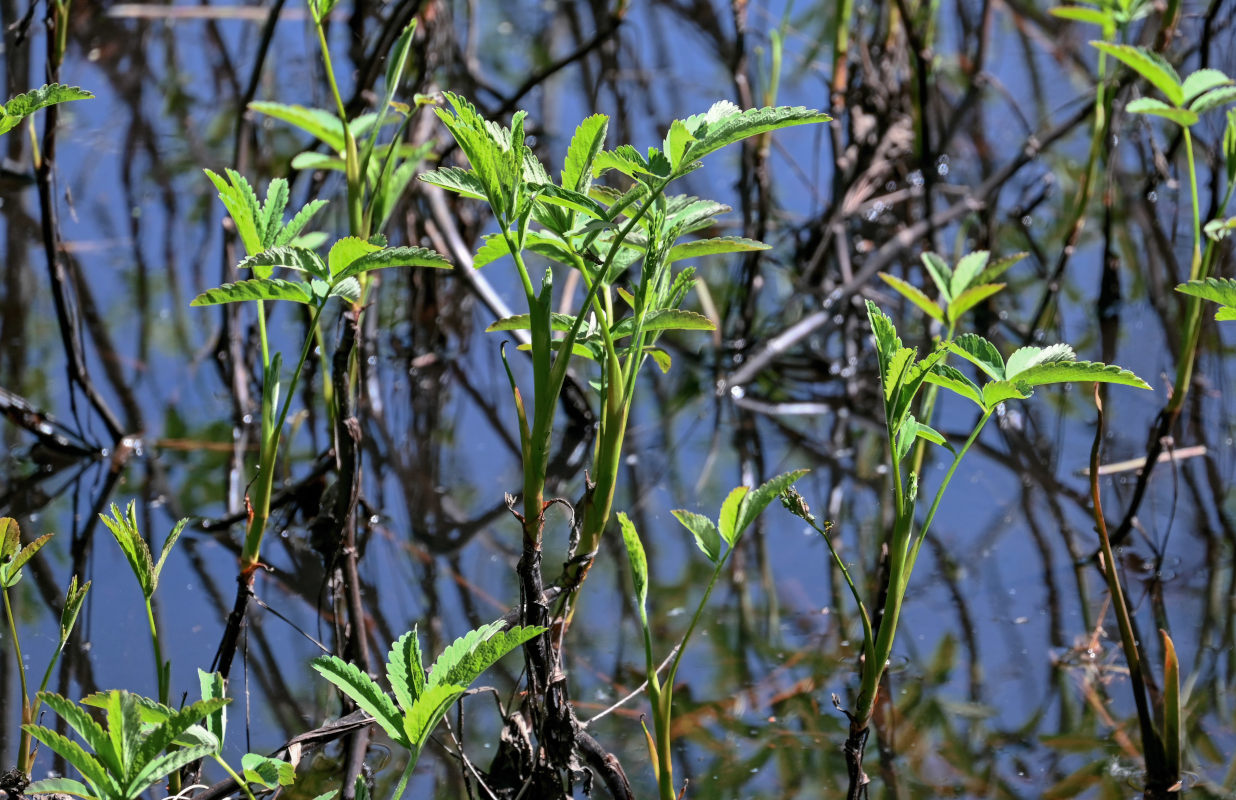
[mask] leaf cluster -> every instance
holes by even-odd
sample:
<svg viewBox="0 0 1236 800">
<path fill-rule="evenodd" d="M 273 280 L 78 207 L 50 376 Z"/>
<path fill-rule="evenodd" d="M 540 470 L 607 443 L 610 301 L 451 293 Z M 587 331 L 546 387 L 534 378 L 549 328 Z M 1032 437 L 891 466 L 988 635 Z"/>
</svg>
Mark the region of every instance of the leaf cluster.
<svg viewBox="0 0 1236 800">
<path fill-rule="evenodd" d="M 99 515 L 100 519 L 110 531 L 122 550 L 139 584 L 145 599 L 149 601 L 156 590 L 161 572 L 167 558 L 189 519 L 181 519 L 165 539 L 157 563 L 153 560 L 151 550 L 140 533 L 137 522 L 135 501 L 130 501 L 123 515 L 117 505 L 113 503 L 110 508 L 111 516 Z"/>
<path fill-rule="evenodd" d="M 1195 71 L 1183 80 L 1173 66 L 1159 54 L 1147 48 L 1092 40 L 1092 46 L 1120 61 L 1158 89 L 1167 101 L 1144 96 L 1127 104 L 1126 110 L 1132 113 L 1148 114 L 1168 119 L 1187 129 L 1196 124 L 1204 113 L 1236 102 L 1236 82 L 1217 69 L 1203 68 Z"/>
<path fill-rule="evenodd" d="M 288 196 L 287 182 L 279 178 L 271 182 L 265 201 L 259 204 L 255 193 L 245 178 L 232 170 L 227 170 L 227 181 L 207 169 L 207 175 L 219 190 L 220 196 L 234 223 L 249 255 L 237 267 L 253 270 L 254 278 L 225 284 L 202 293 L 191 302 L 192 307 L 255 300 L 283 300 L 306 304 L 320 309 L 331 297 L 341 297 L 352 303 L 360 297 L 359 276 L 377 269 L 400 266 L 450 267 L 450 263 L 438 253 L 421 247 L 386 247 L 384 237 L 375 236 L 367 240 L 356 237 L 346 237 L 334 243 L 325 259 L 314 250 L 319 238 L 306 239 L 302 234 L 304 227 L 325 203 L 320 200 L 311 201 L 286 223 L 282 219 Z M 275 268 L 287 269 L 298 277 L 297 281 L 273 277 Z"/>
<path fill-rule="evenodd" d="M 934 320 L 951 329 L 962 315 L 981 302 L 1005 288 L 1006 284 L 996 281 L 1006 271 L 1024 257 L 1026 253 L 1018 253 L 989 263 L 991 254 L 987 251 L 977 251 L 963 256 L 954 267 L 950 267 L 942 257 L 934 253 L 923 253 L 921 257 L 922 264 L 939 292 L 939 301 L 932 300 L 920 289 L 907 281 L 887 273 L 878 274 L 882 280 Z"/>
<path fill-rule="evenodd" d="M 368 675 L 357 667 L 333 655 L 315 658 L 312 667 L 371 715 L 393 741 L 410 750 L 415 758 L 450 707 L 483 672 L 512 650 L 543 632 L 544 628 L 533 626 L 505 628 L 505 623 L 500 620 L 472 631 L 456 640 L 442 652 L 428 672 L 424 669 L 418 634 L 415 629 L 405 634 L 392 644 L 385 667 L 386 675 L 394 694 L 394 700 Z"/>
<path fill-rule="evenodd" d="M 228 703 L 228 699 L 218 698 L 196 702 L 178 711 L 163 707 L 162 719 L 148 722 L 143 717 L 143 710 L 152 720 L 149 710 L 153 702 L 121 690 L 110 690 L 92 698 L 92 704 L 102 708 L 104 721 L 101 725 L 85 710 L 66 698 L 51 692 L 39 692 L 39 699 L 70 725 L 87 747 L 44 726 L 26 725 L 22 728 L 77 769 L 87 784 L 68 778 L 51 778 L 31 783 L 28 793 L 60 793 L 93 800 L 133 800 L 174 772 L 199 759 L 213 755 L 221 748 L 218 739 L 198 724 Z M 181 740 L 186 746 L 172 749 Z"/>
</svg>

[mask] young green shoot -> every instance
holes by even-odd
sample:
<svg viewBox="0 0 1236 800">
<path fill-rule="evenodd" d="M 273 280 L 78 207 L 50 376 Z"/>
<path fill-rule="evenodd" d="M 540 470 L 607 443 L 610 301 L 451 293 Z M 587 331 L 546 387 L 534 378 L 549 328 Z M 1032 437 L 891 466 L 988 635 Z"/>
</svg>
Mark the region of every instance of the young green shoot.
<svg viewBox="0 0 1236 800">
<path fill-rule="evenodd" d="M 472 631 L 456 640 L 444 650 L 427 673 L 423 664 L 418 634 L 415 629 L 405 634 L 392 644 L 385 668 L 386 675 L 394 695 L 394 700 L 368 675 L 359 668 L 333 655 L 313 659 L 312 667 L 371 716 L 395 743 L 408 750 L 410 755 L 394 792 L 393 800 L 400 800 L 421 753 L 434 730 L 452 706 L 481 674 L 512 650 L 544 632 L 543 627 L 507 627 L 499 620 Z"/>
<path fill-rule="evenodd" d="M 90 586 L 89 581 L 79 587 L 76 575 L 71 578 L 61 614 L 57 644 L 50 657 L 37 691 L 32 699 L 28 689 L 26 663 L 22 653 L 9 593 L 23 578 L 22 567 L 53 537 L 49 532 L 22 547 L 19 524 L 10 517 L 0 517 L 0 594 L 3 598 L 6 619 L 18 669 L 21 695 L 21 725 L 30 724 L 36 721 L 41 700 L 39 694 L 45 690 L 59 657 L 68 641 Z M 17 767 L 28 779 L 33 767 L 33 756 L 30 746 L 30 734 L 23 728 L 19 739 Z"/>
<path fill-rule="evenodd" d="M 652 709 L 654 734 L 645 729 L 657 780 L 660 800 L 674 800 L 679 796 L 674 784 L 672 761 L 672 731 L 673 693 L 677 672 L 691 636 L 702 617 L 711 594 L 725 566 L 745 531 L 772 501 L 790 488 L 808 470 L 798 470 L 777 476 L 753 490 L 743 486 L 734 489 L 724 501 L 716 522 L 700 514 L 685 510 L 673 510 L 673 515 L 692 535 L 697 546 L 715 567 L 687 628 L 672 654 L 663 681 L 658 675 L 654 653 L 652 631 L 647 615 L 648 571 L 646 555 L 638 533 L 625 513 L 619 512 L 618 517 L 631 571 L 644 642 L 647 689 Z"/>
</svg>

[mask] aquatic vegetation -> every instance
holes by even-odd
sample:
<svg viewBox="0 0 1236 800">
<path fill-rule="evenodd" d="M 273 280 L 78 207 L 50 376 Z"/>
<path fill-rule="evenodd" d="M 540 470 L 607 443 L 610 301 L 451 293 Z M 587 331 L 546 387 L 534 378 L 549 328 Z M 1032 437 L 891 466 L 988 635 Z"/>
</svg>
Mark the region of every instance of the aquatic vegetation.
<svg viewBox="0 0 1236 800">
<path fill-rule="evenodd" d="M 1176 291 L 1198 298 L 1218 303 L 1220 307 L 1216 312 L 1215 317 L 1216 321 L 1229 321 L 1236 320 L 1236 282 L 1232 279 L 1210 277 L 1203 280 L 1192 281 L 1178 285 Z"/>
<path fill-rule="evenodd" d="M 430 736 L 451 707 L 483 672 L 512 650 L 544 632 L 544 628 L 529 626 L 508 627 L 500 620 L 461 636 L 445 649 L 427 672 L 423 665 L 418 633 L 414 628 L 394 642 L 389 652 L 385 672 L 395 698 L 394 702 L 372 678 L 357 667 L 333 655 L 319 657 L 312 662 L 313 668 L 373 717 L 393 741 L 409 751 L 409 757 L 392 798 L 399 800 Z"/>
<path fill-rule="evenodd" d="M 662 681 L 653 646 L 653 631 L 649 624 L 647 609 L 649 579 L 646 554 L 637 530 L 625 513 L 619 512 L 618 517 L 631 572 L 644 643 L 647 690 L 652 709 L 654 734 L 645 729 L 661 800 L 673 800 L 681 795 L 673 779 L 673 739 L 672 730 L 674 689 L 680 664 L 692 634 L 703 615 L 712 592 L 725 566 L 745 531 L 774 499 L 787 491 L 808 470 L 799 470 L 777 476 L 753 490 L 748 487 L 737 487 L 726 497 L 716 522 L 698 513 L 680 509 L 673 512 L 676 519 L 692 534 L 697 546 L 715 567 L 686 629 L 672 652 Z"/>
<path fill-rule="evenodd" d="M 1090 382 L 1112 383 L 1150 389 L 1142 380 L 1129 371 L 1096 362 L 1077 361 L 1071 346 L 1059 344 L 1044 348 L 1029 346 L 1018 349 L 1006 361 L 990 341 L 969 332 L 919 358 L 916 349 L 903 347 L 894 324 L 874 303 L 867 301 L 868 316 L 875 343 L 883 398 L 889 472 L 891 477 L 894 518 L 892 530 L 887 534 L 888 566 L 886 584 L 881 588 L 882 604 L 871 604 L 877 613 L 872 614 L 837 551 L 828 527 L 819 525 L 801 496 L 786 494 L 785 507 L 824 536 L 833 559 L 845 580 L 859 611 L 862 623 L 863 645 L 859 666 L 860 686 L 852 707 L 844 711 L 851 724 L 845 750 L 850 773 L 849 797 L 857 797 L 868 780 L 861 764 L 879 687 L 892 654 L 899 616 L 916 560 L 953 475 L 996 409 L 1006 401 L 1030 398 L 1036 387 L 1059 383 Z M 934 428 L 916 419 L 912 413 L 919 391 L 930 382 L 973 402 L 982 414 L 959 450 Z M 918 438 L 946 449 L 954 456 L 920 525 L 917 521 L 919 479 L 916 471 L 902 466 Z M 982 385 L 943 361 L 950 352 L 974 364 L 981 376 Z"/>
<path fill-rule="evenodd" d="M 0 517 L 0 595 L 3 599 L 6 620 L 19 675 L 21 698 L 21 725 L 28 725 L 36 721 L 43 694 L 49 682 L 58 659 L 69 639 L 90 586 L 90 580 L 79 586 L 76 574 L 71 578 L 60 616 L 58 641 L 52 652 L 38 688 L 32 698 L 28 688 L 26 660 L 23 656 L 9 593 L 23 577 L 23 568 L 36 553 L 52 538 L 53 534 L 45 534 L 22 546 L 20 529 L 16 521 L 8 517 Z M 17 754 L 16 767 L 28 778 L 31 773 L 34 757 L 30 749 L 29 733 L 23 728 Z"/>
<path fill-rule="evenodd" d="M 121 548 L 138 583 L 143 596 L 155 661 L 159 703 L 166 705 L 170 703 L 171 662 L 163 659 L 159 633 L 155 620 L 152 599 L 158 585 L 159 577 L 167 558 L 189 520 L 181 518 L 163 542 L 157 563 L 153 559 L 149 547 L 139 531 L 135 501 L 130 501 L 123 515 L 114 503 L 111 507 L 111 516 L 99 515 Z"/>
</svg>

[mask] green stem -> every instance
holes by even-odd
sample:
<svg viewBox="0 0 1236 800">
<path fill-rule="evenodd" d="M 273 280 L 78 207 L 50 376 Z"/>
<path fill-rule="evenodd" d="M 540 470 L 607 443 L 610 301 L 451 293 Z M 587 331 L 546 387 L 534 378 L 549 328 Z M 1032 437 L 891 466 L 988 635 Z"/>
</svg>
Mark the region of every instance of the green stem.
<svg viewBox="0 0 1236 800">
<path fill-rule="evenodd" d="M 2 596 L 17 663 L 20 683 L 22 706 L 22 720 L 23 726 L 20 734 L 17 765 L 19 769 L 25 770 L 28 777 L 29 764 L 30 737 L 24 728 L 24 724 L 29 724 L 34 722 L 28 691 L 25 666 L 7 588 L 0 591 Z"/>
<path fill-rule="evenodd" d="M 250 572 L 257 566 L 261 542 L 269 515 L 274 469 L 281 433 L 304 365 L 314 342 L 314 336 L 306 336 L 299 359 L 286 392 L 276 424 L 271 428 L 268 436 L 264 437 L 261 450 L 259 472 L 254 485 L 255 491 L 251 501 L 252 516 L 249 524 L 241 557 L 242 572 Z M 324 300 L 315 310 L 310 324 L 311 328 L 316 327 L 325 304 Z M 263 409 L 264 420 L 268 409 Z"/>
<path fill-rule="evenodd" d="M 325 72 L 342 128 L 344 140 L 345 172 L 347 183 L 349 222 L 352 235 L 368 238 L 368 232 L 365 228 L 363 176 L 360 171 L 359 154 L 356 141 L 348 123 L 346 109 L 339 91 L 322 22 L 318 19 L 314 24 L 322 53 Z"/>
<path fill-rule="evenodd" d="M 221 756 L 215 754 L 214 759 L 236 783 L 244 793 L 248 800 L 257 800 L 248 785 L 248 782 L 234 771 Z"/>
<path fill-rule="evenodd" d="M 419 747 L 410 751 L 409 761 L 402 772 L 393 796 L 393 800 L 400 800 L 405 791 L 411 775 L 419 758 Z"/>
<path fill-rule="evenodd" d="M 159 702 L 164 705 L 169 705 L 170 685 L 170 668 L 166 670 L 163 658 L 159 636 L 150 597 L 146 597 L 145 605 L 155 660 Z"/>
</svg>

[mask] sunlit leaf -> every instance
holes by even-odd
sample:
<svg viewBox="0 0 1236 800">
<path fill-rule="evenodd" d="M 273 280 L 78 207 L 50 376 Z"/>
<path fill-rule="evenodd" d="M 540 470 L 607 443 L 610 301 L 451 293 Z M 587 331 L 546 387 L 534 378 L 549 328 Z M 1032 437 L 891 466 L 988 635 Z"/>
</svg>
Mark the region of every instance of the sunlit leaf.
<svg viewBox="0 0 1236 800">
<path fill-rule="evenodd" d="M 926 377 L 927 382 L 946 388 L 961 396 L 971 400 L 983 409 L 984 404 L 979 387 L 968 377 L 955 368 L 943 363 L 937 363 L 930 373 Z"/>
<path fill-rule="evenodd" d="M 1119 384 L 1150 390 L 1150 386 L 1134 373 L 1114 365 L 1109 365 L 1097 362 L 1071 361 L 1056 361 L 1034 365 L 1027 368 L 1017 374 L 1015 380 L 1032 387 L 1055 383 L 1088 382 L 1098 382 Z"/>
<path fill-rule="evenodd" d="M 945 323 L 944 314 L 940 307 L 918 288 L 904 280 L 891 274 L 880 272 L 879 277 L 895 290 L 932 318 L 941 323 Z"/>
<path fill-rule="evenodd" d="M 345 144 L 343 127 L 337 115 L 326 110 L 266 101 L 253 101 L 247 106 L 251 110 L 278 119 L 294 126 L 323 142 L 335 152 L 342 152 L 345 148 Z"/>
<path fill-rule="evenodd" d="M 728 236 L 695 240 L 674 245 L 667 254 L 667 262 L 673 262 L 689 258 L 696 258 L 708 255 L 769 250 L 770 245 L 748 238 L 737 236 Z"/>
<path fill-rule="evenodd" d="M 1183 97 L 1182 105 L 1187 105 L 1205 93 L 1222 86 L 1229 86 L 1234 82 L 1218 69 L 1204 68 L 1195 71 L 1186 77 L 1182 83 Z"/>
<path fill-rule="evenodd" d="M 329 276 L 328 267 L 321 257 L 311 250 L 299 246 L 286 245 L 274 247 L 248 257 L 238 264 L 239 269 L 252 269 L 257 278 L 263 279 L 271 277 L 274 268 L 286 268 L 324 279 Z"/>
<path fill-rule="evenodd" d="M 342 691 L 360 707 L 372 716 L 391 738 L 406 746 L 410 745 L 404 737 L 403 716 L 393 702 L 370 677 L 357 667 L 344 661 L 335 655 L 316 657 L 311 663 L 313 668 Z"/>
<path fill-rule="evenodd" d="M 1005 376 L 1005 365 L 1002 357 L 993 344 L 982 337 L 972 333 L 966 333 L 949 343 L 949 348 L 954 352 L 973 363 L 994 380 L 1003 380 Z"/>
<path fill-rule="evenodd" d="M 593 176 L 593 165 L 605 142 L 609 118 L 602 114 L 595 114 L 584 119 L 576 129 L 568 148 L 561 176 L 562 187 L 578 192 L 588 192 Z"/>
<path fill-rule="evenodd" d="M 327 262 L 329 275 L 333 277 L 362 256 L 382 249 L 359 237 L 349 236 L 337 240 L 330 249 Z"/>
<path fill-rule="evenodd" d="M 7 132 L 18 125 L 29 115 L 49 106 L 70 101 L 94 98 L 93 94 L 80 88 L 56 83 L 52 83 L 17 95 L 7 101 L 0 110 L 0 134 Z"/>
<path fill-rule="evenodd" d="M 511 651 L 544 632 L 546 628 L 535 626 L 516 626 L 503 630 L 506 623 L 501 620 L 476 629 L 457 639 L 441 653 L 429 672 L 427 686 L 448 685 L 468 687 L 483 672 Z"/>
<path fill-rule="evenodd" d="M 1184 93 L 1179 76 L 1171 65 L 1160 55 L 1144 48 L 1121 44 L 1115 44 L 1099 41 L 1091 41 L 1092 46 L 1116 58 L 1160 90 L 1173 106 L 1182 106 L 1184 99 Z"/>
<path fill-rule="evenodd" d="M 448 684 L 428 685 L 425 691 L 418 699 L 414 707 L 402 720 L 403 729 L 399 740 L 409 742 L 418 750 L 427 740 L 452 704 L 466 692 L 466 687 Z"/>
<path fill-rule="evenodd" d="M 675 330 L 708 331 L 715 330 L 715 325 L 711 319 L 695 312 L 681 309 L 659 309 L 647 313 L 644 317 L 642 328 L 644 332 Z M 619 339 L 634 334 L 636 319 L 628 316 L 616 325 L 611 332 L 612 338 Z"/>
<path fill-rule="evenodd" d="M 728 145 L 749 137 L 791 126 L 830 121 L 831 117 L 819 111 L 803 107 L 773 107 L 753 109 L 742 111 L 726 100 L 716 104 L 705 114 L 690 117 L 684 121 L 685 128 L 697 138 L 686 149 L 681 160 L 681 165 L 696 161 Z"/>
<path fill-rule="evenodd" d="M 624 543 L 632 573 L 633 583 L 638 608 L 642 622 L 646 625 L 646 606 L 648 587 L 648 571 L 645 551 L 634 525 L 624 512 L 618 512 L 617 517 L 619 521 Z M 685 514 L 690 512 L 673 511 L 674 516 L 682 520 L 681 514 Z M 716 560 L 712 555 L 709 560 Z M 697 534 L 697 544 L 700 541 Z"/>
<path fill-rule="evenodd" d="M 214 289 L 208 290 L 197 297 L 191 302 L 190 306 L 202 306 L 256 300 L 285 300 L 307 304 L 312 302 L 313 297 L 305 284 L 278 279 L 253 279 L 232 283 L 226 283 Z"/>
<path fill-rule="evenodd" d="M 715 524 L 706 516 L 690 511 L 678 509 L 671 512 L 676 519 L 691 533 L 697 546 L 712 563 L 716 563 L 721 556 L 721 538 Z"/>
<path fill-rule="evenodd" d="M 770 503 L 796 482 L 810 470 L 804 469 L 799 469 L 776 476 L 753 490 L 745 497 L 740 509 L 733 538 L 727 542 L 733 546 L 742 534 Z"/>
<path fill-rule="evenodd" d="M 749 487 L 739 486 L 732 490 L 727 496 L 720 509 L 717 528 L 721 537 L 728 545 L 732 547 L 740 531 L 738 526 L 742 507 L 745 499 L 750 491 Z"/>
<path fill-rule="evenodd" d="M 955 322 L 966 312 L 982 301 L 1004 289 L 1005 283 L 992 283 L 971 286 L 955 297 L 948 307 L 949 322 Z"/>
<path fill-rule="evenodd" d="M 952 270 L 943 258 L 933 252 L 924 252 L 919 259 L 938 290 L 942 299 L 946 305 L 952 298 L 950 287 L 952 276 Z"/>
<path fill-rule="evenodd" d="M 1210 91 L 1197 98 L 1190 106 L 1190 111 L 1200 115 L 1236 102 L 1236 86 L 1225 86 Z"/>
<path fill-rule="evenodd" d="M 363 273 L 390 267 L 420 267 L 449 269 L 453 265 L 442 254 L 428 248 L 409 246 L 384 248 L 361 256 L 350 263 L 335 276 L 335 280 L 358 276 Z"/>
<path fill-rule="evenodd" d="M 976 251 L 965 255 L 960 258 L 954 268 L 950 279 L 949 294 L 954 299 L 958 298 L 986 268 L 990 255 L 989 251 Z"/>
<path fill-rule="evenodd" d="M 472 171 L 456 167 L 442 167 L 420 174 L 419 180 L 469 198 L 482 200 L 486 198 L 484 185 L 476 174 Z"/>
<path fill-rule="evenodd" d="M 1023 383 L 1000 380 L 989 382 L 982 387 L 983 405 L 986 409 L 990 409 L 1002 402 L 1013 399 L 1025 399 L 1031 396 L 1032 392 L 1029 386 Z"/>
<path fill-rule="evenodd" d="M 1182 126 L 1187 127 L 1194 125 L 1199 119 L 1198 114 L 1192 110 L 1174 107 L 1156 98 L 1148 97 L 1141 97 L 1129 102 L 1124 109 L 1128 112 L 1153 115 L 1171 120 Z"/>
<path fill-rule="evenodd" d="M 406 711 L 412 708 L 416 700 L 424 690 L 426 679 L 417 630 L 415 628 L 402 636 L 392 644 L 388 657 L 386 673 L 398 703 Z"/>
<path fill-rule="evenodd" d="M 1094 24 L 1104 28 L 1114 25 L 1114 21 L 1109 13 L 1101 10 L 1082 6 L 1061 6 L 1049 9 L 1049 13 L 1060 18 L 1078 22 Z"/>
</svg>

